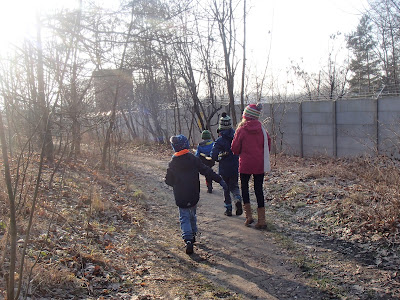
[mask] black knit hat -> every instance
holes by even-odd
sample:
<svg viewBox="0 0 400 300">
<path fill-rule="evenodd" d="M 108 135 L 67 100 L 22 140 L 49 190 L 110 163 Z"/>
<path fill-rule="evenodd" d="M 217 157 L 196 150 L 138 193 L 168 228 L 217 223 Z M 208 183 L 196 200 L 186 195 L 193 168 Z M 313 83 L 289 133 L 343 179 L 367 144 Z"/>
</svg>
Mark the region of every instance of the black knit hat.
<svg viewBox="0 0 400 300">
<path fill-rule="evenodd" d="M 227 112 L 223 112 L 219 121 L 219 124 L 217 132 L 219 132 L 223 130 L 231 129 L 232 127 L 231 118 L 225 113 Z"/>
</svg>

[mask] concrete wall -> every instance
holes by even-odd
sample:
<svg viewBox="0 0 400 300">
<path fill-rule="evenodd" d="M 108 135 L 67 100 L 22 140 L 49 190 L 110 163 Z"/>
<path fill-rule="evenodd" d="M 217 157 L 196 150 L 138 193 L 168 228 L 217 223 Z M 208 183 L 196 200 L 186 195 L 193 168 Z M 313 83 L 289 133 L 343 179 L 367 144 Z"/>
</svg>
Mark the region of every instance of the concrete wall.
<svg viewBox="0 0 400 300">
<path fill-rule="evenodd" d="M 303 149 L 303 155 L 306 156 L 322 155 L 335 156 L 335 117 L 335 109 L 334 102 L 322 101 L 318 101 L 316 102 L 306 102 L 302 103 L 302 115 Z"/>
<path fill-rule="evenodd" d="M 365 155 L 387 154 L 400 159 L 400 98 L 391 97 L 377 100 L 373 99 L 351 99 L 335 101 L 311 101 L 299 103 L 284 103 L 264 104 L 260 119 L 274 141 L 272 149 L 277 152 L 308 157 L 322 155 L 342 157 Z M 174 110 L 166 110 L 163 120 L 166 136 L 182 133 L 189 137 L 192 144 L 196 146 L 201 140 L 197 125 L 188 112 L 181 110 L 181 121 L 182 129 L 175 128 Z M 218 119 L 222 112 L 230 113 L 227 106 L 221 109 L 211 122 L 211 130 L 215 139 L 217 136 Z M 237 105 L 237 121 L 241 121 L 240 108 Z M 140 133 L 145 136 L 146 132 Z"/>
<path fill-rule="evenodd" d="M 378 149 L 380 153 L 384 153 L 400 159 L 400 99 L 391 97 L 392 98 L 384 98 L 379 100 L 378 105 Z"/>
<path fill-rule="evenodd" d="M 301 147 L 301 124 L 300 103 L 280 103 L 271 105 L 270 110 L 270 122 L 272 123 L 269 131 L 276 140 L 276 152 L 284 152 L 291 155 L 301 155 L 302 148 Z"/>
<path fill-rule="evenodd" d="M 334 101 L 311 101 L 299 103 L 285 103 L 269 104 L 266 113 L 262 115 L 269 133 L 274 137 L 276 151 L 292 155 L 309 156 L 327 155 L 337 157 L 345 157 L 382 154 L 400 158 L 400 98 L 396 97 L 378 99 L 349 99 Z"/>
<path fill-rule="evenodd" d="M 336 121 L 337 143 L 337 157 L 352 156 L 356 156 L 362 154 L 372 155 L 376 152 L 377 124 L 377 101 L 372 99 L 359 99 L 355 100 L 346 100 L 336 101 Z"/>
</svg>

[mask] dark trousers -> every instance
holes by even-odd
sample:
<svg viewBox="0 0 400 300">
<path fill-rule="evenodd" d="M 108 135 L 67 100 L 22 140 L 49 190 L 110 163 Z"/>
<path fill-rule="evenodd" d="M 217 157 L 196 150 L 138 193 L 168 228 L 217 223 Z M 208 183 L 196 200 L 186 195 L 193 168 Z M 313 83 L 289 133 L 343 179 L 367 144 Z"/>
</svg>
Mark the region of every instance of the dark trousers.
<svg viewBox="0 0 400 300">
<path fill-rule="evenodd" d="M 207 160 L 203 158 L 205 157 L 201 156 L 200 157 L 200 158 L 205 165 L 211 168 L 214 166 L 215 162 L 213 161 Z M 212 189 L 212 177 L 207 177 L 206 175 L 205 179 L 207 188 L 210 190 Z"/>
<path fill-rule="evenodd" d="M 205 177 L 206 185 L 208 189 L 212 189 L 212 178 L 210 177 Z"/>
<path fill-rule="evenodd" d="M 231 193 L 233 194 L 237 201 L 241 201 L 240 190 L 239 191 L 238 180 L 238 175 L 234 176 L 228 176 L 230 177 L 225 176 L 221 176 L 222 178 L 226 183 L 228 187 L 228 191 L 224 191 L 224 202 L 226 207 L 228 207 L 232 205 L 232 202 L 230 194 Z"/>
<path fill-rule="evenodd" d="M 256 196 L 258 207 L 260 208 L 265 206 L 264 201 L 263 186 L 264 178 L 264 174 L 246 174 L 240 173 L 241 184 L 241 188 L 243 201 L 244 204 L 249 203 L 250 203 L 249 190 L 249 182 L 251 175 L 253 175 L 254 185 L 254 191 Z"/>
</svg>

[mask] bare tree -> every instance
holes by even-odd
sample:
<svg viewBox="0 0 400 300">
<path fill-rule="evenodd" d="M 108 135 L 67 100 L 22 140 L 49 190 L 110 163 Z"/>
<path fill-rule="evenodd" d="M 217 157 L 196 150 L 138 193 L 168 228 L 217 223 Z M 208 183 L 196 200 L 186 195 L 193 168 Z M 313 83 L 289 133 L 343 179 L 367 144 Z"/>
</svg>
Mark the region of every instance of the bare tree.
<svg viewBox="0 0 400 300">
<path fill-rule="evenodd" d="M 246 0 L 244 0 L 243 3 L 244 8 L 243 11 L 243 56 L 242 61 L 243 59 L 242 66 L 242 70 L 241 89 L 241 96 L 240 100 L 241 106 L 241 112 L 245 111 L 244 110 L 244 97 L 245 87 L 246 67 L 246 17 L 247 13 L 246 8 Z"/>
<path fill-rule="evenodd" d="M 10 258 L 8 274 L 7 291 L 7 299 L 14 299 L 15 291 L 15 280 L 14 276 L 16 268 L 17 255 L 17 251 L 16 247 L 17 243 L 17 230 L 16 215 L 15 194 L 12 185 L 10 167 L 7 152 L 8 154 L 7 146 L 6 137 L 2 115 L 0 112 L 0 139 L 3 158 L 4 169 L 5 175 L 5 180 L 7 188 L 8 197 L 9 205 L 9 215 L 10 228 L 9 232 L 10 236 Z"/>
<path fill-rule="evenodd" d="M 45 157 L 51 162 L 53 162 L 54 156 L 54 146 L 52 138 L 51 127 L 50 111 L 49 106 L 46 100 L 44 74 L 43 51 L 42 47 L 41 28 L 41 21 L 40 16 L 41 15 L 37 14 L 37 71 L 37 92 L 38 104 L 41 109 L 41 129 L 44 134 L 40 136 L 42 136 L 44 140 L 45 150 Z"/>
<path fill-rule="evenodd" d="M 193 102 L 193 111 L 199 122 L 200 126 L 200 130 L 206 129 L 205 123 L 201 111 L 201 107 L 199 93 L 198 88 L 199 84 L 198 81 L 201 76 L 195 76 L 195 68 L 193 65 L 193 60 L 192 56 L 193 50 L 193 36 L 184 34 L 183 36 L 179 37 L 177 42 L 175 44 L 175 54 L 178 59 L 178 64 L 180 75 L 183 79 L 189 92 Z"/>
<path fill-rule="evenodd" d="M 220 75 L 221 72 L 216 54 L 216 41 L 214 38 L 210 38 L 213 34 L 215 23 L 215 19 L 208 22 L 207 31 L 207 38 L 203 39 L 199 29 L 199 26 L 196 21 L 197 35 L 199 38 L 197 48 L 201 58 L 201 62 L 204 73 L 207 90 L 207 96 L 205 100 L 202 104 L 202 111 L 206 121 L 206 128 L 210 129 L 213 124 L 210 122 L 222 107 L 221 101 L 218 101 L 218 87 L 224 84 Z M 224 95 L 220 95 L 221 99 Z M 211 133 L 213 137 L 213 132 L 211 132 Z"/>
<path fill-rule="evenodd" d="M 323 99 L 336 100 L 341 98 L 347 93 L 348 83 L 349 65 L 347 60 L 342 61 L 338 59 L 341 48 L 337 50 L 334 46 L 338 36 L 340 33 L 329 36 L 332 42 L 332 46 L 328 54 L 326 65 L 321 65 L 321 70 L 317 73 L 310 73 L 303 68 L 299 63 L 292 62 L 292 70 L 297 78 L 300 79 L 303 84 L 303 90 L 299 93 L 307 100 L 319 100 Z"/>
<path fill-rule="evenodd" d="M 111 135 L 113 131 L 116 120 L 116 116 L 120 84 L 117 84 L 115 88 L 115 92 L 112 103 L 111 110 L 111 115 L 109 120 L 109 124 L 106 132 L 105 139 L 102 150 L 102 156 L 100 168 L 104 170 L 106 166 L 109 148 L 111 144 Z M 125 42 L 123 46 L 123 49 L 120 61 L 119 68 L 121 70 L 123 70 L 125 62 L 125 58 L 129 40 L 131 36 L 131 32 L 133 28 L 134 10 L 132 6 L 131 14 L 131 18 L 129 23 Z"/>
<path fill-rule="evenodd" d="M 235 59 L 236 49 L 236 34 L 234 21 L 233 2 L 232 0 L 225 0 L 221 1 L 213 0 L 213 4 L 212 11 L 214 17 L 218 24 L 220 38 L 222 43 L 225 66 L 225 77 L 228 94 L 229 98 L 232 121 L 236 127 L 237 121 L 235 107 L 234 84 L 235 79 L 236 63 Z"/>
</svg>

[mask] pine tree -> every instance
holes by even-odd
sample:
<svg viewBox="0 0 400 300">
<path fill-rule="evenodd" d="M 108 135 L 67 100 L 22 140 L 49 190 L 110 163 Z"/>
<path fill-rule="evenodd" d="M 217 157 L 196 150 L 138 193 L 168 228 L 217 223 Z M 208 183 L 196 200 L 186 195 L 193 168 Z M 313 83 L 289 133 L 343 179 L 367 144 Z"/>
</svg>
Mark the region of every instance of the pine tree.
<svg viewBox="0 0 400 300">
<path fill-rule="evenodd" d="M 364 15 L 360 20 L 359 24 L 357 27 L 356 31 L 352 32 L 347 38 L 347 47 L 352 51 L 354 56 L 350 63 L 350 71 L 352 72 L 352 76 L 349 82 L 351 90 L 355 93 L 360 94 L 364 94 L 373 92 L 380 86 L 381 78 L 379 65 L 380 61 L 376 53 L 376 42 L 371 34 L 372 30 L 372 25 L 368 16 Z"/>
</svg>

